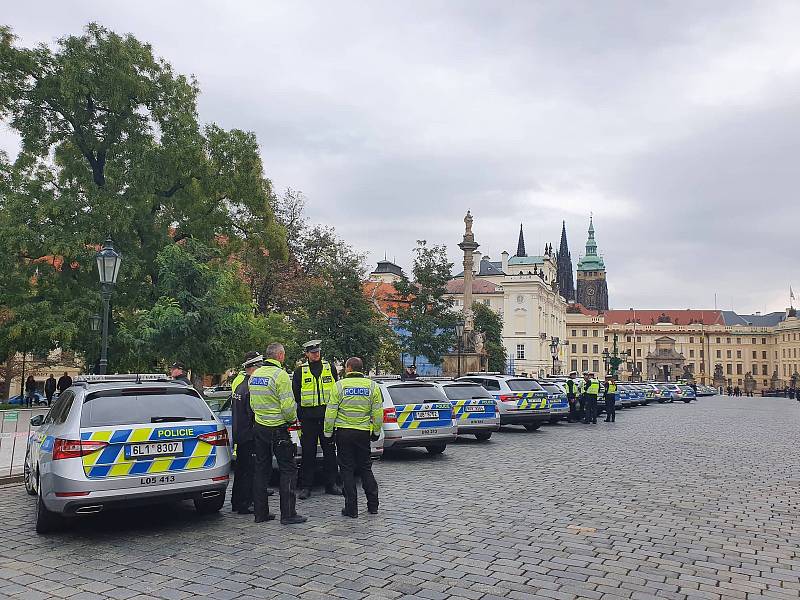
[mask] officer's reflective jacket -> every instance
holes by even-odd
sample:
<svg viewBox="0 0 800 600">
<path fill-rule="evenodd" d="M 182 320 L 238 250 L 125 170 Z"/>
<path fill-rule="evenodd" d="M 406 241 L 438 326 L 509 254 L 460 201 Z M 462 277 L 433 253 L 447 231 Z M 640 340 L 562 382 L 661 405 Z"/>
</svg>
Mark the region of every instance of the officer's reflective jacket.
<svg viewBox="0 0 800 600">
<path fill-rule="evenodd" d="M 290 378 L 279 362 L 273 359 L 267 359 L 264 365 L 258 368 L 251 376 L 249 381 L 250 403 L 255 416 L 256 423 L 267 426 L 277 426 L 294 423 L 297 419 L 296 404 L 293 396 Z"/>
<path fill-rule="evenodd" d="M 328 362 L 323 360 L 322 368 L 318 378 L 314 376 L 308 363 L 303 365 L 301 371 L 300 402 L 302 407 L 310 407 L 328 404 L 330 399 L 331 391 L 335 386 L 336 382 L 332 372 L 331 366 Z"/>
<path fill-rule="evenodd" d="M 606 385 L 606 389 L 605 394 L 606 396 L 613 397 L 616 395 L 617 389 L 617 384 L 613 381 L 609 381 Z"/>
<path fill-rule="evenodd" d="M 361 373 L 357 372 L 350 372 L 342 379 L 338 381 L 332 391 L 330 401 L 327 406 L 324 424 L 324 432 L 326 436 L 332 435 L 334 429 L 341 428 L 369 431 L 374 435 L 379 435 L 383 424 L 382 396 L 378 385 Z"/>
<path fill-rule="evenodd" d="M 581 382 L 571 379 L 567 379 L 566 386 L 568 397 L 576 397 L 580 395 L 581 391 Z"/>
<path fill-rule="evenodd" d="M 591 379 L 585 387 L 585 393 L 588 395 L 598 396 L 600 389 L 600 382 L 596 379 Z"/>
</svg>

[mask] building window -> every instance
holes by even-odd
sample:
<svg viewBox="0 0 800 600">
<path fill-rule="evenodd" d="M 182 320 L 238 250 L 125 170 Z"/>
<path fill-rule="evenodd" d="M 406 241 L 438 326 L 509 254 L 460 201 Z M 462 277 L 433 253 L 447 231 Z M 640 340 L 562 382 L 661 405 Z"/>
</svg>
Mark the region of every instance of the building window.
<svg viewBox="0 0 800 600">
<path fill-rule="evenodd" d="M 757 364 L 753 364 L 752 367 L 752 374 L 755 375 L 759 374 L 758 371 L 758 366 Z"/>
<path fill-rule="evenodd" d="M 582 330 L 582 337 L 588 337 L 588 330 Z"/>
<path fill-rule="evenodd" d="M 742 352 L 741 350 L 737 350 L 737 359 L 741 359 L 742 357 Z"/>
<path fill-rule="evenodd" d="M 588 354 L 588 344 L 583 344 L 582 347 L 582 353 L 586 354 L 587 352 Z"/>
<path fill-rule="evenodd" d="M 607 336 L 604 336 L 604 341 L 607 342 L 609 341 L 609 336 L 605 335 Z"/>
<path fill-rule="evenodd" d="M 741 363 L 737 363 L 736 368 L 737 375 L 741 375 L 743 372 L 742 364 Z"/>
<path fill-rule="evenodd" d="M 753 351 L 752 353 L 752 357 L 753 359 L 757 359 L 757 351 Z"/>
<path fill-rule="evenodd" d="M 694 349 L 690 349 L 689 352 L 689 357 L 693 359 L 695 354 Z"/>
<path fill-rule="evenodd" d="M 726 366 L 726 372 L 728 375 L 732 375 L 733 373 L 733 366 L 731 363 L 727 363 Z"/>
<path fill-rule="evenodd" d="M 573 329 L 571 332 L 572 337 L 577 337 L 577 330 Z"/>
<path fill-rule="evenodd" d="M 593 350 L 591 351 L 595 354 L 597 354 L 599 351 L 598 345 L 596 344 L 595 343 L 592 347 Z"/>
<path fill-rule="evenodd" d="M 635 341 L 640 342 L 642 341 L 642 340 L 641 336 L 637 336 L 637 340 Z"/>
<path fill-rule="evenodd" d="M 577 353 L 577 346 L 576 344 L 572 344 L 571 347 L 571 351 L 573 354 Z"/>
<path fill-rule="evenodd" d="M 577 359 L 571 359 L 571 370 L 573 371 L 577 371 L 578 367 L 578 363 Z"/>
<path fill-rule="evenodd" d="M 593 360 L 592 363 L 592 369 L 594 373 L 598 373 L 599 371 L 599 361 L 597 360 Z"/>
<path fill-rule="evenodd" d="M 727 350 L 726 354 L 727 358 L 732 358 L 732 352 L 731 350 Z"/>
<path fill-rule="evenodd" d="M 516 358 L 519 360 L 524 360 L 525 358 L 525 348 L 524 344 L 517 344 L 516 349 Z"/>
<path fill-rule="evenodd" d="M 704 373 L 705 371 L 705 367 L 704 363 L 701 362 L 700 365 L 700 371 Z"/>
<path fill-rule="evenodd" d="M 585 359 L 581 361 L 581 369 L 583 372 L 588 371 L 589 367 L 588 366 L 589 364 L 587 359 Z"/>
<path fill-rule="evenodd" d="M 593 329 L 593 337 L 599 337 L 599 332 L 596 328 L 594 331 Z"/>
<path fill-rule="evenodd" d="M 736 338 L 736 342 L 737 344 L 741 344 L 742 342 L 741 338 Z"/>
<path fill-rule="evenodd" d="M 632 340 L 632 337 L 631 336 L 627 336 L 626 339 L 626 340 L 629 344 Z"/>
<path fill-rule="evenodd" d="M 721 350 L 716 350 L 716 358 L 721 358 Z"/>
<path fill-rule="evenodd" d="M 640 373 L 642 370 L 642 364 L 641 362 L 637 362 L 637 369 Z"/>
<path fill-rule="evenodd" d="M 756 338 L 752 338 L 751 342 L 754 346 L 757 342 Z"/>
<path fill-rule="evenodd" d="M 695 343 L 694 342 L 694 337 L 691 337 L 690 335 L 689 342 L 691 344 Z"/>
<path fill-rule="evenodd" d="M 763 364 L 762 367 L 762 374 L 765 375 L 769 375 L 768 369 L 768 365 L 767 364 Z"/>
<path fill-rule="evenodd" d="M 762 344 L 765 345 L 767 344 L 767 338 L 762 338 Z"/>
<path fill-rule="evenodd" d="M 767 359 L 767 351 L 762 351 L 762 359 L 765 360 Z"/>
<path fill-rule="evenodd" d="M 700 358 L 704 358 L 704 350 L 701 348 L 699 352 L 699 354 Z"/>
<path fill-rule="evenodd" d="M 727 344 L 731 344 L 731 338 L 726 338 L 726 342 Z"/>
<path fill-rule="evenodd" d="M 637 352 L 636 353 L 637 357 L 641 357 L 642 355 L 642 350 L 641 348 L 637 348 Z"/>
</svg>

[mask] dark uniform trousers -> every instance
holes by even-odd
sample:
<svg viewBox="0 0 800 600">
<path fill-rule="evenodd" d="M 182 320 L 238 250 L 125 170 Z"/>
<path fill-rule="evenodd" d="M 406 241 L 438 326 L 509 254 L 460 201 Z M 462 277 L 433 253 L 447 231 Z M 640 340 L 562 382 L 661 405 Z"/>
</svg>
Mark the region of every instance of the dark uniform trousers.
<svg viewBox="0 0 800 600">
<path fill-rule="evenodd" d="M 302 461 L 299 488 L 311 488 L 314 480 L 316 461 L 317 443 L 322 447 L 325 484 L 326 488 L 336 485 L 337 471 L 337 462 L 335 446 L 332 440 L 323 435 L 324 418 L 302 418 L 300 439 L 302 451 Z"/>
<path fill-rule="evenodd" d="M 353 515 L 358 513 L 358 502 L 355 478 L 355 472 L 360 471 L 362 486 L 366 496 L 368 510 L 378 510 L 378 485 L 372 472 L 370 436 L 369 431 L 344 428 L 337 428 L 335 433 L 338 461 L 341 472 L 345 502 L 345 510 Z"/>
<path fill-rule="evenodd" d="M 235 511 L 248 509 L 253 500 L 253 493 L 254 487 L 253 482 L 255 462 L 254 451 L 254 442 L 251 440 L 243 443 L 237 443 L 236 454 L 236 461 L 234 467 L 234 479 L 232 488 L 231 505 Z"/>
<path fill-rule="evenodd" d="M 280 473 L 279 493 L 281 518 L 288 518 L 296 514 L 294 492 L 297 475 L 297 468 L 294 456 L 294 445 L 291 439 L 286 425 L 271 427 L 256 423 L 254 427 L 255 471 L 253 482 L 254 510 L 256 518 L 265 518 L 268 513 L 268 486 L 272 469 L 272 457 L 274 452 Z"/>
<path fill-rule="evenodd" d="M 578 399 L 574 396 L 568 396 L 569 412 L 568 421 L 573 422 L 579 420 Z"/>
<path fill-rule="evenodd" d="M 596 423 L 597 411 L 597 404 L 598 400 L 597 395 L 591 394 L 585 394 L 585 399 L 584 414 L 583 423 Z"/>
<path fill-rule="evenodd" d="M 605 404 L 606 420 L 613 422 L 615 421 L 615 394 L 605 394 Z"/>
</svg>

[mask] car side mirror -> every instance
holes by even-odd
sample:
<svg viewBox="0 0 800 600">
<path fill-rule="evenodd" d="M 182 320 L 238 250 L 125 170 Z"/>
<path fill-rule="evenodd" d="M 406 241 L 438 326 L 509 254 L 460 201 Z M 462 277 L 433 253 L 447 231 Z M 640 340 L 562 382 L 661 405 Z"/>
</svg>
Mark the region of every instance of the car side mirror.
<svg viewBox="0 0 800 600">
<path fill-rule="evenodd" d="M 36 427 L 38 427 L 42 425 L 44 421 L 45 417 L 45 415 L 40 414 L 31 418 L 30 421 L 31 426 Z"/>
</svg>

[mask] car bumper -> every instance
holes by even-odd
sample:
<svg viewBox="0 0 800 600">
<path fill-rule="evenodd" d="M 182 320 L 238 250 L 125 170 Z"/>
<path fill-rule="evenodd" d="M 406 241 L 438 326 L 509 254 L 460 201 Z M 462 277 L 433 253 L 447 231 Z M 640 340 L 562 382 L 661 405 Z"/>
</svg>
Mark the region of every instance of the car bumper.
<svg viewBox="0 0 800 600">
<path fill-rule="evenodd" d="M 410 435 L 403 430 L 396 430 L 384 431 L 385 436 L 384 441 L 384 450 L 389 449 L 413 447 L 423 447 L 434 444 L 450 443 L 456 439 L 456 427 L 449 428 L 441 428 L 438 434 Z"/>
<path fill-rule="evenodd" d="M 501 412 L 500 417 L 500 425 L 519 425 L 541 423 L 548 421 L 550 418 L 551 414 L 549 410 L 542 410 L 538 411 L 513 411 Z"/>
<path fill-rule="evenodd" d="M 481 420 L 481 422 L 471 422 L 463 424 L 456 424 L 457 434 L 466 434 L 480 432 L 486 432 L 497 431 L 500 426 L 500 421 L 498 417 L 494 419 Z"/>
</svg>

